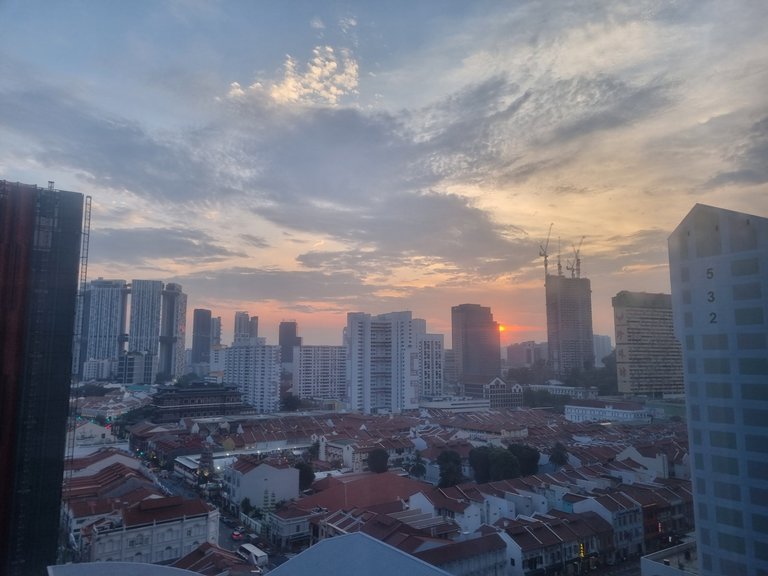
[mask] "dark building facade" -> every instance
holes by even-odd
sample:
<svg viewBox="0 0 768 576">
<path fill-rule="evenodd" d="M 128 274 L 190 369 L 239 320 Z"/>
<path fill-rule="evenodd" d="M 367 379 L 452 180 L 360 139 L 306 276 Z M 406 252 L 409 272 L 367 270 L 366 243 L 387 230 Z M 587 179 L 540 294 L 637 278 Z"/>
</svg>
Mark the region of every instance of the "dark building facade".
<svg viewBox="0 0 768 576">
<path fill-rule="evenodd" d="M 557 376 L 564 377 L 573 372 L 592 368 L 594 364 L 594 344 L 592 323 L 591 284 L 589 279 L 568 277 L 557 275 L 547 275 L 545 281 L 548 343 L 548 363 Z"/>
<path fill-rule="evenodd" d="M 192 364 L 210 363 L 210 354 L 212 342 L 212 317 L 211 310 L 203 309 L 194 309 L 193 314 L 192 349 L 191 358 Z"/>
<path fill-rule="evenodd" d="M 198 418 L 236 415 L 246 412 L 254 412 L 243 405 L 241 392 L 234 386 L 203 385 L 184 388 L 170 387 L 159 390 L 152 398 L 152 405 L 154 412 L 152 419 L 156 423 L 178 422 L 181 418 Z"/>
<path fill-rule="evenodd" d="M 500 339 L 498 323 L 494 321 L 491 309 L 477 304 L 464 304 L 452 307 L 452 347 L 454 354 L 458 381 L 468 396 L 483 398 L 483 386 L 501 374 Z"/>
<path fill-rule="evenodd" d="M 0 180 L 0 428 L 0 573 L 10 576 L 33 576 L 47 574 L 46 566 L 56 563 L 62 479 L 72 362 L 72 351 L 83 214 L 83 195 Z"/>
<path fill-rule="evenodd" d="M 298 336 L 298 326 L 296 321 L 281 321 L 279 328 L 279 345 L 281 349 L 281 361 L 284 363 L 293 363 L 293 352 L 295 346 L 301 346 L 302 342 L 302 338 Z"/>
</svg>

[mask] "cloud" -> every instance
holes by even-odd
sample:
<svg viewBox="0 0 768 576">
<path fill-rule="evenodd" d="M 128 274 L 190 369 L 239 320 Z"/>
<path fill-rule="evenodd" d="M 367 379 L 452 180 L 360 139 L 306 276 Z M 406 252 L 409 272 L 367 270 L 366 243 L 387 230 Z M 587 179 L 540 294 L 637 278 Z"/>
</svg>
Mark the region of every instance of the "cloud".
<svg viewBox="0 0 768 576">
<path fill-rule="evenodd" d="M 111 262 L 119 262 L 123 265 L 128 264 L 138 265 L 168 259 L 178 263 L 194 265 L 217 263 L 243 254 L 219 246 L 211 236 L 199 230 L 171 228 L 131 228 L 119 229 L 115 228 L 103 229 L 95 228 L 91 231 L 89 259 L 95 263 L 107 264 Z"/>
<path fill-rule="evenodd" d="M 266 248 L 270 246 L 269 242 L 263 237 L 250 234 L 240 234 L 240 238 L 248 244 L 257 248 Z"/>
<path fill-rule="evenodd" d="M 708 182 L 709 187 L 718 187 L 729 184 L 742 185 L 751 185 L 764 184 L 768 182 L 768 117 L 764 117 L 751 126 L 745 137 L 732 146 L 726 156 L 728 162 L 735 165 L 735 169 L 721 172 Z"/>
<path fill-rule="evenodd" d="M 297 60 L 289 55 L 285 60 L 282 78 L 276 81 L 265 84 L 261 81 L 256 81 L 244 89 L 237 81 L 231 84 L 227 96 L 231 99 L 239 99 L 254 98 L 258 100 L 268 99 L 278 104 L 313 104 L 333 106 L 339 104 L 344 96 L 355 94 L 358 86 L 358 64 L 347 49 L 336 50 L 330 46 L 318 46 L 313 51 L 313 57 L 302 71 Z"/>
</svg>

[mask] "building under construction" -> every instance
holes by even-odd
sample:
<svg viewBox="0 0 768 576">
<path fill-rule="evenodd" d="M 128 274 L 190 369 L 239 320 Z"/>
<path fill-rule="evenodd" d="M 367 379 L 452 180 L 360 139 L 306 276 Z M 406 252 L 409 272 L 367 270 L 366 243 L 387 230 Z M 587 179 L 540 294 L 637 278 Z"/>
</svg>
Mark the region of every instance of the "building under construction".
<svg viewBox="0 0 768 576">
<path fill-rule="evenodd" d="M 544 257 L 548 345 L 548 364 L 557 377 L 564 377 L 574 372 L 591 368 L 594 364 L 594 347 L 592 323 L 591 290 L 590 279 L 581 278 L 580 244 L 574 248 L 573 260 L 567 263 L 566 269 L 571 275 L 563 275 L 559 253 L 557 257 L 557 274 L 550 274 L 548 268 L 548 240 L 541 248 L 540 255 Z"/>
</svg>

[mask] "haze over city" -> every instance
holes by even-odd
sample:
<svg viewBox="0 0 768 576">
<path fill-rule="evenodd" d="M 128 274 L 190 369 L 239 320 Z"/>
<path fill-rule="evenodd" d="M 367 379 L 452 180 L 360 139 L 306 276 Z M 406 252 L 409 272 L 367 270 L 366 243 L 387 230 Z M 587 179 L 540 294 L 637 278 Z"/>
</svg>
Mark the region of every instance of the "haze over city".
<svg viewBox="0 0 768 576">
<path fill-rule="evenodd" d="M 595 334 L 613 334 L 611 297 L 621 290 L 669 292 L 667 237 L 696 201 L 745 212 L 765 212 L 768 187 L 768 5 L 761 2 L 580 2 L 568 3 L 512 2 L 368 3 L 190 2 L 73 3 L 1 2 L 0 71 L 0 178 L 83 192 L 94 197 L 88 278 L 158 279 L 182 284 L 192 308 L 208 308 L 222 317 L 228 334 L 235 309 L 258 315 L 264 335 L 275 342 L 279 320 L 296 319 L 306 343 L 339 343 L 347 311 L 384 312 L 407 309 L 428 322 L 431 331 L 450 334 L 450 307 L 467 301 L 492 307 L 495 319 L 507 327 L 501 343 L 546 338 L 542 259 L 538 253 L 553 222 L 550 266 L 561 245 L 563 268 L 581 238 L 582 276 L 591 278 Z"/>
</svg>

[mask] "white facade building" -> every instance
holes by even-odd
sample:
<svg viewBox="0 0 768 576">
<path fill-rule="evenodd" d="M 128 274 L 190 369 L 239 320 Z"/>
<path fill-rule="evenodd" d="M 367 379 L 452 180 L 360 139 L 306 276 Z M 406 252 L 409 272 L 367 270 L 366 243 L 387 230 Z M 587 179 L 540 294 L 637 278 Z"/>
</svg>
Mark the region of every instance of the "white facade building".
<svg viewBox="0 0 768 576">
<path fill-rule="evenodd" d="M 96 522 L 87 530 L 83 531 L 83 555 L 91 562 L 114 561 L 156 563 L 168 562 L 186 555 L 205 541 L 217 545 L 219 533 L 219 513 L 216 508 L 199 499 L 186 500 L 179 497 L 146 499 L 131 507 L 120 510 L 108 517 Z"/>
<path fill-rule="evenodd" d="M 565 419 L 571 422 L 609 421 L 620 422 L 631 422 L 635 423 L 650 422 L 652 418 L 651 412 L 641 405 L 633 403 L 623 402 L 618 402 L 610 403 L 598 401 L 583 401 L 577 404 L 571 404 L 565 405 Z"/>
<path fill-rule="evenodd" d="M 253 508 L 264 509 L 273 507 L 277 502 L 295 500 L 299 495 L 299 470 L 285 463 L 266 460 L 259 460 L 257 456 L 247 455 L 238 458 L 223 470 L 223 478 L 228 500 L 234 506 L 239 506 L 244 498 L 248 498 Z"/>
<path fill-rule="evenodd" d="M 122 348 L 121 339 L 125 331 L 125 325 L 127 290 L 126 282 L 122 280 L 105 280 L 100 278 L 89 283 L 83 297 L 83 327 L 82 334 L 85 344 L 82 349 L 86 352 L 81 357 L 81 362 L 92 360 L 105 360 L 116 361 Z"/>
<path fill-rule="evenodd" d="M 342 346 L 320 345 L 307 346 L 303 345 L 294 347 L 293 370 L 293 389 L 295 394 L 302 398 L 333 399 L 341 399 L 346 397 L 346 349 Z"/>
<path fill-rule="evenodd" d="M 226 350 L 224 382 L 231 385 L 235 385 L 242 394 L 244 402 L 254 407 L 258 412 L 269 413 L 277 411 L 279 406 L 280 369 L 280 347 L 276 345 L 267 345 L 265 338 L 252 338 L 247 341 L 237 343 Z"/>
<path fill-rule="evenodd" d="M 350 409 L 367 413 L 394 413 L 417 408 L 421 386 L 436 387 L 442 380 L 442 348 L 439 336 L 427 333 L 425 319 L 413 319 L 410 310 L 373 316 L 363 313 L 349 313 L 344 335 L 344 344 L 347 356 L 347 386 Z"/>
<path fill-rule="evenodd" d="M 768 573 L 768 218 L 696 204 L 668 239 L 675 334 L 682 344 L 685 388 L 687 403 L 696 530 L 701 575 Z"/>
<path fill-rule="evenodd" d="M 163 285 L 162 281 L 148 280 L 132 280 L 130 287 L 130 316 L 128 346 L 128 352 L 141 352 L 156 356 L 159 349 L 159 345 L 161 310 L 161 298 Z"/>
</svg>

